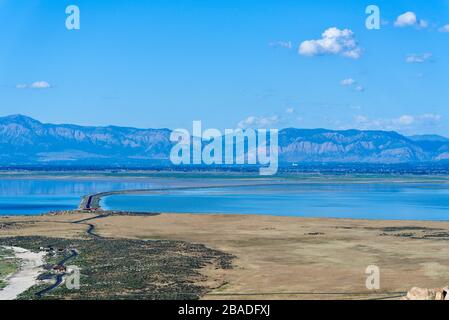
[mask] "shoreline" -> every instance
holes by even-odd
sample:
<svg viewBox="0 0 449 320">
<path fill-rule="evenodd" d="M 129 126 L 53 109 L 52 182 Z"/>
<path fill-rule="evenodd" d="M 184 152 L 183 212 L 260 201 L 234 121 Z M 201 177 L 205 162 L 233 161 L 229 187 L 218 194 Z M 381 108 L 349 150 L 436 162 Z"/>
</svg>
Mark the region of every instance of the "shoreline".
<svg viewBox="0 0 449 320">
<path fill-rule="evenodd" d="M 176 191 L 189 190 L 199 190 L 219 188 L 245 187 L 260 186 L 269 186 L 290 185 L 286 182 L 284 183 L 272 183 L 248 184 L 226 185 L 202 186 L 171 187 L 165 188 L 144 189 L 124 190 L 111 191 L 98 193 L 84 196 L 81 201 L 79 207 L 80 210 L 102 210 L 100 203 L 102 198 L 114 195 L 141 194 L 148 194 L 160 192 Z"/>
<path fill-rule="evenodd" d="M 154 189 L 126 190 L 122 190 L 98 193 L 99 194 L 88 195 L 83 197 L 78 210 L 82 212 L 84 211 L 93 212 L 107 212 L 121 214 L 132 214 L 145 216 L 151 214 L 186 214 L 202 216 L 207 215 L 213 215 L 260 216 L 303 218 L 330 220 L 334 219 L 341 220 L 368 221 L 381 221 L 424 222 L 449 222 L 449 217 L 446 219 L 402 219 L 398 218 L 384 219 L 380 218 L 346 217 L 294 215 L 287 215 L 267 213 L 242 213 L 234 212 L 230 213 L 224 212 L 192 212 L 170 211 L 161 211 L 155 212 L 150 210 L 133 212 L 132 210 L 116 210 L 109 208 L 105 208 L 101 206 L 101 201 L 105 198 L 110 196 L 125 195 L 148 195 L 156 193 L 164 193 L 172 191 L 187 190 L 201 190 L 219 188 L 223 188 L 244 187 L 290 185 L 287 183 L 274 183 L 273 184 L 231 185 L 188 187 L 162 188 Z"/>
<path fill-rule="evenodd" d="M 122 217 L 153 217 L 157 215 L 162 216 L 181 216 L 204 217 L 224 217 L 235 218 L 239 217 L 248 218 L 278 218 L 282 220 L 288 220 L 293 219 L 306 221 L 318 221 L 327 222 L 331 221 L 342 222 L 387 223 L 398 223 L 429 224 L 445 224 L 449 223 L 449 220 L 435 220 L 401 219 L 381 219 L 359 218 L 334 217 L 294 216 L 267 214 L 249 214 L 210 212 L 206 213 L 186 212 L 141 212 L 123 211 L 100 209 L 94 211 L 90 211 L 78 209 L 72 210 L 48 212 L 49 213 L 22 215 L 0 215 L 0 220 L 5 219 L 17 219 L 26 221 L 30 218 L 46 218 L 56 216 L 85 215 L 102 215 Z"/>
<path fill-rule="evenodd" d="M 118 172 L 110 171 L 54 171 L 50 170 L 40 171 L 4 171 L 0 170 L 0 177 L 5 180 L 31 180 L 35 179 L 50 180 L 110 180 L 127 179 L 131 180 L 154 179 L 190 179 L 194 180 L 207 179 L 252 181 L 274 181 L 276 180 L 312 183 L 331 182 L 333 181 L 341 183 L 347 182 L 352 183 L 371 183 L 383 182 L 396 183 L 406 183 L 410 181 L 415 182 L 429 183 L 433 182 L 440 183 L 447 182 L 449 177 L 449 173 L 406 173 L 400 172 L 396 173 L 374 172 L 288 172 L 282 172 L 273 176 L 261 176 L 252 172 L 217 172 L 213 171 L 197 172 L 173 171 L 137 171 L 127 170 Z"/>
<path fill-rule="evenodd" d="M 251 214 L 245 213 L 241 214 L 237 213 L 230 213 L 210 212 L 206 213 L 188 212 L 148 212 L 141 212 L 123 211 L 102 209 L 98 209 L 90 211 L 79 209 L 73 209 L 75 210 L 56 211 L 39 214 L 15 215 L 0 215 L 0 219 L 35 218 L 43 218 L 55 216 L 82 215 L 88 214 L 93 216 L 98 215 L 119 216 L 152 217 L 156 215 L 184 216 L 203 217 L 227 217 L 234 218 L 241 217 L 248 218 L 253 217 L 266 218 L 276 218 L 288 220 L 291 219 L 295 219 L 307 221 L 309 220 L 326 222 L 330 221 L 380 223 L 427 223 L 444 224 L 449 223 L 449 219 L 445 220 L 393 219 L 381 219 L 359 218 L 335 217 L 329 217 L 325 216 L 321 217 L 307 216 L 303 216 L 264 214 L 255 213 Z"/>
<path fill-rule="evenodd" d="M 6 279 L 7 284 L 4 288 L 0 290 L 0 300 L 15 300 L 19 295 L 38 283 L 37 278 L 43 270 L 45 252 L 34 253 L 26 249 L 15 247 L 6 247 L 4 248 L 13 250 L 16 258 L 20 259 L 20 266 L 18 271 Z"/>
</svg>

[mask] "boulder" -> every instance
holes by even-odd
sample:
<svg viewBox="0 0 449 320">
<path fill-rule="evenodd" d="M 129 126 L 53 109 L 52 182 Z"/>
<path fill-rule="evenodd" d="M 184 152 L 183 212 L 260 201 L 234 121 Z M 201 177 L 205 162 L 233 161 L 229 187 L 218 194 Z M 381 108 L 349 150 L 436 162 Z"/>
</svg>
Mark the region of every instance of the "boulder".
<svg viewBox="0 0 449 320">
<path fill-rule="evenodd" d="M 408 292 L 406 297 L 403 299 L 408 300 L 449 300 L 449 287 L 448 287 L 441 289 L 432 289 L 420 288 L 414 287 Z"/>
</svg>

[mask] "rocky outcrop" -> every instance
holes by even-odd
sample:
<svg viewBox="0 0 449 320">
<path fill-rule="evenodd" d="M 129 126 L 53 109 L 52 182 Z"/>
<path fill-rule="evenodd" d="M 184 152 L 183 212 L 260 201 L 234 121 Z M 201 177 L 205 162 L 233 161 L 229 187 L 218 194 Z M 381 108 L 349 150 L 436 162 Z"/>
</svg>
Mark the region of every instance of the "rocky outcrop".
<svg viewBox="0 0 449 320">
<path fill-rule="evenodd" d="M 410 290 L 407 294 L 407 296 L 403 299 L 406 300 L 449 300 L 449 286 L 444 288 L 438 289 L 433 289 L 419 288 L 415 287 Z"/>
</svg>

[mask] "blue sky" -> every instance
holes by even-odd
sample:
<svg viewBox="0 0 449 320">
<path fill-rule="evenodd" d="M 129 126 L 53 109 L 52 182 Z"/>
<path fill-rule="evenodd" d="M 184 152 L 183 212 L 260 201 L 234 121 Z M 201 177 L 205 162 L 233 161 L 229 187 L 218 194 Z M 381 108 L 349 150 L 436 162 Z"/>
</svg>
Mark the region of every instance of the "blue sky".
<svg viewBox="0 0 449 320">
<path fill-rule="evenodd" d="M 396 130 L 405 134 L 435 133 L 449 136 L 449 31 L 449 4 L 449 0 L 413 1 L 294 1 L 278 0 L 238 1 L 232 0 L 196 1 L 155 0 L 149 1 L 108 1 L 0 0 L 0 115 L 25 114 L 45 122 L 148 127 L 190 128 L 193 120 L 202 120 L 205 127 L 232 128 L 238 126 L 324 128 L 340 129 L 351 128 Z M 79 5 L 81 13 L 81 30 L 70 31 L 65 28 L 65 8 L 71 4 Z M 382 25 L 380 30 L 368 30 L 365 26 L 365 7 L 376 4 L 381 10 Z M 325 30 L 332 37 L 322 40 Z"/>
</svg>

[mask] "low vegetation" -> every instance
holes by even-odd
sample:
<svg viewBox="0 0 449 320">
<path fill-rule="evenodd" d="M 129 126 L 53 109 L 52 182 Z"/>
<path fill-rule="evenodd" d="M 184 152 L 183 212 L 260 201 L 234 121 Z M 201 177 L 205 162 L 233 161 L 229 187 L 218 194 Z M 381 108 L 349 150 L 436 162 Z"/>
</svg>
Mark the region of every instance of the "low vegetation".
<svg viewBox="0 0 449 320">
<path fill-rule="evenodd" d="M 72 240 L 41 237 L 14 237 L 2 239 L 2 244 L 19 246 L 34 251 L 38 251 L 42 248 L 54 247 L 62 250 L 76 249 L 79 255 L 67 262 L 67 265 L 74 265 L 81 269 L 80 290 L 68 290 L 64 285 L 60 286 L 40 297 L 36 296 L 37 292 L 52 284 L 46 283 L 33 287 L 21 295 L 20 299 L 154 299 L 197 299 L 208 291 L 207 287 L 201 286 L 201 282 L 206 281 L 206 277 L 199 272 L 201 268 L 209 265 L 218 268 L 230 268 L 232 256 L 212 249 L 199 244 L 192 244 L 180 241 L 155 241 L 133 240 L 107 239 Z M 57 259 L 49 256 L 47 263 L 55 263 Z"/>
<path fill-rule="evenodd" d="M 14 257 L 14 252 L 11 250 L 7 249 L 3 247 L 0 247 L 0 289 L 4 288 L 5 287 L 7 283 L 6 283 L 5 279 L 12 274 L 17 270 L 19 266 L 19 262 Z"/>
</svg>

